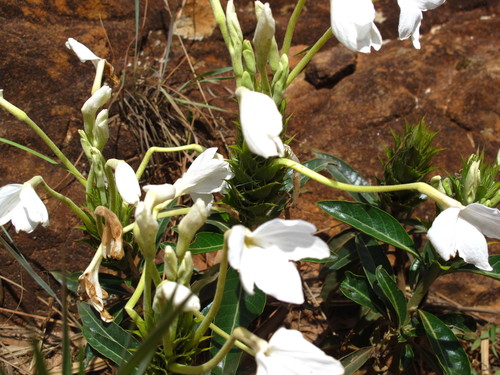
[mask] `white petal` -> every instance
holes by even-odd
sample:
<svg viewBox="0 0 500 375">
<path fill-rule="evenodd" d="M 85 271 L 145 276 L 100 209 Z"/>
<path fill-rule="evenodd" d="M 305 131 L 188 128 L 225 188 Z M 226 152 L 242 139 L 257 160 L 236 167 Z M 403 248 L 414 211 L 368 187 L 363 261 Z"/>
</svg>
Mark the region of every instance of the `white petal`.
<svg viewBox="0 0 500 375">
<path fill-rule="evenodd" d="M 171 281 L 163 281 L 158 285 L 153 302 L 153 308 L 155 312 L 160 313 L 165 305 L 170 301 L 174 307 L 182 306 L 182 311 L 186 312 L 190 311 L 194 312 L 200 310 L 200 301 L 198 297 L 192 293 L 192 291 L 187 287 Z"/>
<path fill-rule="evenodd" d="M 419 49 L 418 35 L 419 37 L 419 30 L 422 18 L 422 11 L 417 6 L 413 0 L 397 0 L 401 10 L 399 20 L 398 33 L 399 31 L 399 39 L 404 40 L 416 35 L 414 42 L 415 48 Z M 418 42 L 418 48 L 415 44 L 415 40 Z"/>
<path fill-rule="evenodd" d="M 44 226 L 47 226 L 49 222 L 48 212 L 45 205 L 38 196 L 33 188 L 30 184 L 25 184 L 22 189 L 20 195 L 21 202 L 25 210 L 30 221 L 37 224 L 40 223 Z"/>
<path fill-rule="evenodd" d="M 228 243 L 228 259 L 229 263 L 234 269 L 239 270 L 241 266 L 241 259 L 245 250 L 245 237 L 248 231 L 244 226 L 240 225 L 236 225 L 232 227 L 228 236 L 227 245 Z"/>
<path fill-rule="evenodd" d="M 156 205 L 167 201 L 168 200 L 174 199 L 176 195 L 176 191 L 173 185 L 169 184 L 164 184 L 160 185 L 147 185 L 142 188 L 147 193 L 144 200 L 146 207 L 152 207 Z"/>
<path fill-rule="evenodd" d="M 265 249 L 257 248 L 253 248 L 252 258 L 253 262 L 255 283 L 257 287 L 267 294 L 270 295 L 283 302 L 298 304 L 302 304 L 304 301 L 301 279 L 295 265 L 289 261 L 285 255 L 277 249 L 269 248 Z M 247 249 L 245 253 L 251 253 Z"/>
<path fill-rule="evenodd" d="M 134 171 L 130 165 L 123 161 L 119 161 L 115 171 L 115 177 L 117 188 L 123 200 L 129 204 L 134 205 L 139 201 L 141 193 L 140 187 L 136 176 Z"/>
<path fill-rule="evenodd" d="M 92 52 L 88 47 L 72 38 L 68 38 L 66 45 L 67 48 L 73 50 L 81 62 L 85 62 L 89 60 L 95 63 L 101 59 Z"/>
<path fill-rule="evenodd" d="M 446 0 L 413 0 L 418 8 L 424 11 L 430 10 L 434 9 L 443 4 Z"/>
<path fill-rule="evenodd" d="M 295 330 L 289 330 L 281 327 L 273 336 L 269 342 L 269 348 L 264 352 L 259 352 L 256 357 L 258 368 L 257 374 L 282 375 L 301 375 L 305 374 L 326 375 L 341 375 L 345 373 L 342 364 L 337 360 L 327 355 L 322 351 L 303 337 L 301 333 Z"/>
<path fill-rule="evenodd" d="M 261 225 L 251 234 L 251 238 L 260 246 L 264 248 L 271 246 L 277 246 L 281 251 L 285 252 L 288 259 L 293 260 L 299 260 L 307 257 L 321 259 L 328 257 L 330 253 L 328 245 L 318 237 L 313 236 L 313 233 L 317 231 L 315 226 L 303 220 L 291 220 L 273 219 Z"/>
<path fill-rule="evenodd" d="M 456 226 L 456 244 L 459 256 L 466 262 L 474 265 L 478 268 L 487 271 L 491 271 L 493 270 L 488 261 L 488 249 L 486 240 L 481 232 L 476 227 L 465 220 L 459 217 Z"/>
<path fill-rule="evenodd" d="M 495 208 L 490 208 L 478 203 L 472 203 L 467 206 L 460 212 L 460 216 L 476 227 L 478 230 L 486 236 L 493 238 L 500 239 L 500 211 Z"/>
<path fill-rule="evenodd" d="M 375 9 L 371 0 L 331 0 L 331 22 L 332 30 L 337 39 L 348 48 L 354 51 L 369 53 L 372 46 L 375 50 L 379 50 L 382 44 L 382 39 L 380 33 L 374 23 L 375 13 Z"/>
<path fill-rule="evenodd" d="M 20 194 L 23 184 L 10 184 L 3 186 L 0 190 L 0 225 L 3 225 L 10 221 L 12 216 L 12 212 L 19 203 L 20 205 Z"/>
<path fill-rule="evenodd" d="M 272 98 L 262 93 L 252 91 L 240 86 L 236 91 L 236 96 L 238 97 L 240 112 L 240 119 L 242 131 L 245 141 L 249 149 L 254 153 L 265 158 L 276 156 L 284 156 L 284 146 L 281 140 L 280 135 L 283 129 L 282 116 Z"/>
<path fill-rule="evenodd" d="M 436 250 L 442 258 L 446 261 L 455 255 L 457 250 L 456 245 L 456 232 L 458 217 L 460 213 L 461 207 L 449 207 L 437 216 L 427 234 L 429 239 Z"/>
</svg>

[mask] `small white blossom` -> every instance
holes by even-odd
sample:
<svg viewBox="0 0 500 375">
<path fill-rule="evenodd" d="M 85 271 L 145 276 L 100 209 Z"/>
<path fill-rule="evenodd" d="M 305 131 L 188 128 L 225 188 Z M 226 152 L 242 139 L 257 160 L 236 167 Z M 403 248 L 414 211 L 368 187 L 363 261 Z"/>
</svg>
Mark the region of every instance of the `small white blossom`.
<svg viewBox="0 0 500 375">
<path fill-rule="evenodd" d="M 331 25 L 333 33 L 340 42 L 350 50 L 365 53 L 370 53 L 372 47 L 376 50 L 380 50 L 382 43 L 382 38 L 380 33 L 374 23 L 375 15 L 375 9 L 372 0 L 331 0 L 330 4 L 331 16 Z"/>
<path fill-rule="evenodd" d="M 244 87 L 239 87 L 236 91 L 236 95 L 238 99 L 240 112 L 240 121 L 243 134 L 246 143 L 248 147 L 253 153 L 266 158 L 274 156 L 284 157 L 284 146 L 280 136 L 283 129 L 283 125 L 282 116 L 272 98 L 262 93 L 252 91 Z"/>
<path fill-rule="evenodd" d="M 164 280 L 158 285 L 153 302 L 153 310 L 157 313 L 161 313 L 166 304 L 170 302 L 174 308 L 182 306 L 181 310 L 184 312 L 195 312 L 200 310 L 200 301 L 198 297 L 192 293 L 192 291 L 187 287 L 172 281 Z"/>
<path fill-rule="evenodd" d="M 0 225 L 4 225 L 11 220 L 17 232 L 22 231 L 30 233 L 40 224 L 46 227 L 49 223 L 48 211 L 43 203 L 36 193 L 31 184 L 28 182 L 24 184 L 10 184 L 0 188 Z"/>
<path fill-rule="evenodd" d="M 488 261 L 488 249 L 486 240 L 484 236 L 500 239 L 500 212 L 498 209 L 490 208 L 478 203 L 473 203 L 466 206 L 452 206 L 444 210 L 437 216 L 428 232 L 429 239 L 436 250 L 443 259 L 447 261 L 458 254 L 466 262 L 474 265 L 478 268 L 490 272 L 492 268 Z"/>
<path fill-rule="evenodd" d="M 115 179 L 117 188 L 119 193 L 124 201 L 129 204 L 134 205 L 138 203 L 140 198 L 141 194 L 140 186 L 135 173 L 133 169 L 129 164 L 122 160 L 113 159 L 109 159 L 107 163 L 111 168 L 115 169 Z"/>
<path fill-rule="evenodd" d="M 411 37 L 413 45 L 417 50 L 421 48 L 419 39 L 420 37 L 420 28 L 423 15 L 421 12 L 434 9 L 443 4 L 446 0 L 398 0 L 398 4 L 401 10 L 400 14 L 398 30 L 399 34 L 399 39 L 402 40 L 408 39 Z"/>
<path fill-rule="evenodd" d="M 321 350 L 311 343 L 306 340 L 299 331 L 280 328 L 274 334 L 267 345 L 263 345 L 256 353 L 257 371 L 257 375 L 302 375 L 306 374 L 323 375 L 340 375 L 344 374 L 344 369 L 341 362 L 327 355 Z"/>
<path fill-rule="evenodd" d="M 264 292 L 284 302 L 300 304 L 304 302 L 300 276 L 294 264 L 290 262 L 299 260 L 307 257 L 321 259 L 328 257 L 330 252 L 327 244 L 313 234 L 316 230 L 315 226 L 302 220 L 290 220 L 274 219 L 261 225 L 253 232 L 241 225 L 237 225 L 232 228 L 228 238 L 228 259 L 231 266 L 239 271 L 242 284 L 247 294 L 254 294 L 254 284 Z"/>
<path fill-rule="evenodd" d="M 187 194 L 190 194 L 193 200 L 202 199 L 207 205 L 213 201 L 213 193 L 221 192 L 226 186 L 226 180 L 233 178 L 233 173 L 231 172 L 229 163 L 222 158 L 222 156 L 216 153 L 217 148 L 213 147 L 206 150 L 197 157 L 181 178 L 174 183 L 176 197 Z"/>
<path fill-rule="evenodd" d="M 87 47 L 83 44 L 72 38 L 68 38 L 67 42 L 65 43 L 67 48 L 73 51 L 77 56 L 81 62 L 91 61 L 96 67 L 98 62 L 101 58 L 97 56 Z"/>
</svg>

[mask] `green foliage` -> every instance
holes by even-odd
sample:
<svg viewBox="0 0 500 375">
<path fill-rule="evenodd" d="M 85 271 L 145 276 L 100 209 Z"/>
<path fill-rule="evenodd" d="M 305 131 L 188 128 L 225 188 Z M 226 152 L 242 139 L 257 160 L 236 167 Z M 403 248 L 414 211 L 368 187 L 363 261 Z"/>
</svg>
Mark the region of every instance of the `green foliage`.
<svg viewBox="0 0 500 375">
<path fill-rule="evenodd" d="M 414 126 L 406 123 L 405 128 L 401 136 L 392 131 L 392 136 L 394 140 L 394 147 L 385 149 L 385 158 L 381 160 L 384 171 L 380 184 L 385 185 L 392 185 L 424 181 L 427 175 L 436 168 L 431 165 L 432 158 L 442 149 L 436 149 L 431 145 L 437 133 L 431 132 L 423 120 L 418 124 Z M 381 208 L 392 214 L 397 218 L 405 218 L 411 215 L 414 210 L 422 201 L 419 193 L 415 191 L 399 191 L 401 192 L 381 193 Z"/>
</svg>

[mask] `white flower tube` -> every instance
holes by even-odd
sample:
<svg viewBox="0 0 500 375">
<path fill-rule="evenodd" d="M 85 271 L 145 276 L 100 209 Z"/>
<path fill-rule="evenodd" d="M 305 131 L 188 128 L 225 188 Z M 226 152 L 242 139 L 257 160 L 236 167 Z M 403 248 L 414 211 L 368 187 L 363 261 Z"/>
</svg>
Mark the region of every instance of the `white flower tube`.
<svg viewBox="0 0 500 375">
<path fill-rule="evenodd" d="M 429 239 L 436 250 L 442 258 L 446 261 L 458 254 L 466 262 L 474 265 L 478 268 L 487 271 L 493 270 L 488 260 L 488 249 L 486 240 L 484 236 L 500 239 L 500 210 L 487 207 L 478 203 L 473 203 L 466 206 L 459 205 L 450 207 L 441 212 L 434 221 L 428 232 Z"/>
<path fill-rule="evenodd" d="M 254 2 L 257 20 L 257 24 L 253 39 L 253 43 L 255 47 L 255 53 L 257 66 L 261 68 L 264 67 L 267 62 L 275 32 L 275 21 L 272 15 L 272 12 L 268 3 L 263 4 L 263 3 L 259 1 Z"/>
<path fill-rule="evenodd" d="M 372 47 L 376 50 L 380 50 L 382 43 L 382 38 L 380 33 L 374 23 L 375 15 L 375 9 L 372 0 L 331 0 L 330 4 L 331 16 L 331 25 L 333 33 L 340 42 L 350 50 L 365 53 L 370 53 Z"/>
<path fill-rule="evenodd" d="M 434 9 L 443 4 L 446 0 L 398 0 L 398 4 L 401 10 L 400 14 L 398 30 L 399 34 L 399 39 L 402 40 L 408 39 L 411 37 L 413 45 L 416 49 L 420 49 L 421 47 L 419 39 L 420 37 L 420 28 L 423 16 L 421 12 Z"/>
<path fill-rule="evenodd" d="M 290 220 L 274 219 L 263 224 L 252 232 L 240 224 L 232 227 L 228 240 L 228 259 L 231 266 L 239 271 L 242 284 L 247 294 L 254 294 L 254 284 L 264 292 L 284 302 L 300 304 L 304 302 L 300 276 L 294 264 L 290 262 L 299 260 L 307 257 L 321 259 L 328 257 L 330 253 L 327 243 L 312 235 L 316 230 L 315 226 L 302 220 Z"/>
<path fill-rule="evenodd" d="M 10 184 L 0 188 L 0 225 L 4 225 L 11 220 L 17 232 L 22 231 L 30 233 L 40 224 L 46 227 L 49 223 L 48 212 L 44 204 L 38 196 L 30 183 L 26 182 L 25 184 Z"/>
<path fill-rule="evenodd" d="M 284 146 L 280 136 L 283 129 L 283 125 L 282 116 L 272 98 L 262 93 L 252 91 L 244 87 L 240 87 L 235 91 L 239 102 L 240 116 L 240 121 L 244 138 L 249 149 L 254 153 L 265 158 L 276 156 L 284 157 Z"/>
<path fill-rule="evenodd" d="M 267 345 L 263 345 L 256 353 L 257 371 L 257 375 L 302 375 L 306 374 L 323 375 L 340 375 L 344 374 L 344 369 L 341 362 L 327 355 L 321 350 L 311 343 L 306 340 L 299 331 L 280 328 L 274 334 Z"/>
</svg>

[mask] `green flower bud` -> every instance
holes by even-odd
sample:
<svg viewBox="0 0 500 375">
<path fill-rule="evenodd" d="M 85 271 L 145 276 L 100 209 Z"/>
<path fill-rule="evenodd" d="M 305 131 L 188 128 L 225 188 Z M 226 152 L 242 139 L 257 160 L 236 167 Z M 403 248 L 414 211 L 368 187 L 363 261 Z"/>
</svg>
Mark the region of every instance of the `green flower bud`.
<svg viewBox="0 0 500 375">
<path fill-rule="evenodd" d="M 136 209 L 135 214 L 134 236 L 145 258 L 151 259 L 154 258 L 156 251 L 155 241 L 158 228 L 158 222 L 153 216 L 151 210 L 147 208 L 143 202 L 139 202 Z"/>
<path fill-rule="evenodd" d="M 94 143 L 93 145 L 97 148 L 102 151 L 107 142 L 109 138 L 108 114 L 108 110 L 104 109 L 98 114 L 96 118 L 93 137 L 94 137 Z"/>
<path fill-rule="evenodd" d="M 256 67 L 254 51 L 250 41 L 248 40 L 244 40 L 243 43 L 243 61 L 244 67 L 246 72 L 250 73 L 251 75 L 255 75 L 256 73 Z"/>
<path fill-rule="evenodd" d="M 167 280 L 176 281 L 178 277 L 178 273 L 177 271 L 178 265 L 178 261 L 177 256 L 175 252 L 172 247 L 168 245 L 164 250 L 164 263 L 165 275 L 167 279 Z"/>
<path fill-rule="evenodd" d="M 272 85 L 273 99 L 278 106 L 280 104 L 283 98 L 284 92 L 286 88 L 286 82 L 288 77 L 289 71 L 289 67 L 288 56 L 285 54 L 283 54 L 280 59 L 277 70 L 273 78 Z"/>
<path fill-rule="evenodd" d="M 81 109 L 83 116 L 84 124 L 84 128 L 85 132 L 89 138 L 93 137 L 96 118 L 96 114 L 98 109 L 108 102 L 111 97 L 112 91 L 110 87 L 104 85 L 91 96 L 84 104 Z"/>
<path fill-rule="evenodd" d="M 254 91 L 254 86 L 252 77 L 249 72 L 245 71 L 242 76 L 240 82 L 240 86 L 244 87 L 252 91 Z"/>
<path fill-rule="evenodd" d="M 193 274 L 194 265 L 191 253 L 192 252 L 188 251 L 185 254 L 183 259 L 179 267 L 178 274 L 178 280 L 177 280 L 180 284 L 188 286 L 190 282 L 192 274 Z"/>
<path fill-rule="evenodd" d="M 259 70 L 264 70 L 266 64 L 269 58 L 272 42 L 275 32 L 275 23 L 269 4 L 263 4 L 259 1 L 255 1 L 255 9 L 257 20 L 257 26 L 254 35 L 253 42 L 255 49 L 257 66 Z"/>
<path fill-rule="evenodd" d="M 208 217 L 209 210 L 205 204 L 201 199 L 197 199 L 197 200 L 188 213 L 180 222 L 178 228 L 179 234 L 179 238 L 177 246 L 177 254 L 180 260 L 182 259 L 188 248 L 191 241 L 196 233 L 205 223 Z"/>
<path fill-rule="evenodd" d="M 466 173 L 465 181 L 464 186 L 464 197 L 466 201 L 466 204 L 474 203 L 475 201 L 477 188 L 481 185 L 480 160 L 472 160 L 478 158 L 474 153 L 469 159 L 470 163 L 469 168 Z"/>
</svg>

